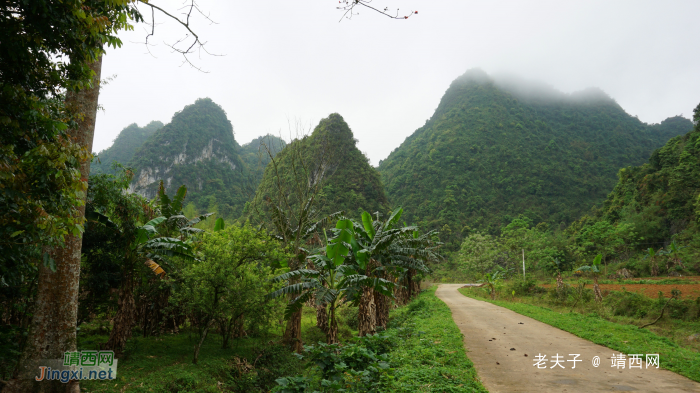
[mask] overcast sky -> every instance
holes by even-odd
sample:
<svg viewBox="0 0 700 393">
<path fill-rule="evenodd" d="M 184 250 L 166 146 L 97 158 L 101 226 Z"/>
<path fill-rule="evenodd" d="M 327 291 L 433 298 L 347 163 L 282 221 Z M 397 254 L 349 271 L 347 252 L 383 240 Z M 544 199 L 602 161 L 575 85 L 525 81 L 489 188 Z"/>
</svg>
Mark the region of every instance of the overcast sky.
<svg viewBox="0 0 700 393">
<path fill-rule="evenodd" d="M 156 12 L 156 34 L 151 39 L 150 55 L 143 42 L 150 27 L 139 23 L 132 32 L 122 33 L 123 48 L 109 49 L 103 63 L 102 77 L 117 76 L 100 92 L 100 103 L 105 110 L 98 115 L 94 151 L 108 148 L 121 130 L 133 122 L 142 126 L 155 119 L 168 123 L 174 113 L 201 97 L 209 97 L 223 107 L 233 125 L 236 139 L 242 145 L 265 133 L 289 135 L 288 121 L 300 120 L 310 128 L 334 111 L 344 116 L 359 142 L 358 146 L 375 166 L 430 117 L 451 82 L 468 69 L 478 67 L 490 74 L 506 72 L 542 81 L 565 93 L 598 86 L 618 102 L 630 114 L 652 124 L 679 113 L 688 118 L 700 100 L 699 1 L 591 1 L 563 1 L 373 0 L 376 7 L 400 8 L 401 15 L 418 10 L 409 20 L 393 20 L 367 9 L 358 9 L 359 15 L 339 23 L 341 16 L 336 0 L 261 1 L 199 0 L 199 5 L 217 24 L 195 16 L 191 25 L 211 53 L 225 56 L 191 56 L 191 61 L 209 73 L 203 73 L 182 64 L 182 58 L 165 45 L 185 36 L 184 29 Z M 151 0 L 175 14 L 180 1 Z M 150 10 L 143 6 L 144 15 L 150 17 Z"/>
</svg>

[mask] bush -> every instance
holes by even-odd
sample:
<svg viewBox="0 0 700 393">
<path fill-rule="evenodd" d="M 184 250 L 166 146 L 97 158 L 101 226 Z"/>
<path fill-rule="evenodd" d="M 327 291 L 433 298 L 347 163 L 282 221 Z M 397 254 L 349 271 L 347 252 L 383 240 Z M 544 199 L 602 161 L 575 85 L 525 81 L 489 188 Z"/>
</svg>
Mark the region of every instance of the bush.
<svg viewBox="0 0 700 393">
<path fill-rule="evenodd" d="M 623 316 L 641 318 L 646 317 L 650 311 L 658 308 L 658 302 L 639 294 L 625 291 L 613 292 L 604 299 L 604 304 L 610 306 L 612 314 L 618 316 Z"/>
<path fill-rule="evenodd" d="M 542 288 L 538 287 L 537 282 L 534 278 L 529 278 L 525 279 L 520 279 L 512 280 L 506 287 L 506 291 L 509 296 L 515 291 L 515 295 L 521 296 L 536 293 L 543 290 Z"/>
<path fill-rule="evenodd" d="M 227 386 L 231 391 L 244 393 L 251 392 L 267 392 L 278 384 L 277 380 L 280 375 L 288 375 L 298 372 L 298 362 L 285 346 L 270 343 L 269 345 L 264 345 L 259 353 L 251 355 L 251 358 L 234 359 L 234 364 L 245 365 L 252 365 L 252 368 L 240 367 L 235 366 L 231 371 L 230 377 Z M 295 382 L 291 382 L 290 386 L 294 386 Z"/>
<path fill-rule="evenodd" d="M 576 296 L 574 291 L 568 284 L 564 283 L 560 290 L 556 285 L 551 287 L 547 291 L 547 296 L 549 300 L 558 303 L 565 303 L 571 297 Z"/>
<path fill-rule="evenodd" d="M 297 356 L 308 360 L 306 367 L 311 368 L 320 373 L 320 379 L 314 379 L 301 376 L 282 378 L 276 380 L 278 385 L 272 392 L 285 393 L 301 392 L 310 387 L 326 392 L 380 392 L 382 381 L 390 371 L 387 354 L 377 354 L 372 348 L 374 347 L 385 348 L 384 340 L 381 336 L 367 339 L 359 339 L 356 344 L 330 344 L 318 343 L 317 345 L 305 346 L 303 354 Z"/>
</svg>

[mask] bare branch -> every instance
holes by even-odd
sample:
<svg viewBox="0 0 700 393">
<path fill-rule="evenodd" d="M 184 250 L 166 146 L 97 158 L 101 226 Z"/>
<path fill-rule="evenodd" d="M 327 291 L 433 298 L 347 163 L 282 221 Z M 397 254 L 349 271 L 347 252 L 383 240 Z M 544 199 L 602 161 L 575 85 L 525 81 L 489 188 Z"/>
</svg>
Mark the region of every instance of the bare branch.
<svg viewBox="0 0 700 393">
<path fill-rule="evenodd" d="M 346 18 L 350 19 L 357 14 L 355 11 L 355 7 L 359 5 L 370 9 L 392 19 L 397 19 L 404 20 L 418 13 L 418 11 L 410 11 L 407 15 L 401 16 L 399 14 L 399 9 L 396 10 L 396 14 L 390 14 L 387 6 L 382 10 L 374 7 L 370 4 L 373 0 L 342 0 L 341 5 L 336 8 L 345 11 L 343 15 L 340 20 L 341 21 Z"/>
<path fill-rule="evenodd" d="M 179 9 L 187 8 L 187 12 L 183 13 L 185 15 L 184 20 L 179 18 L 160 7 L 146 0 L 138 0 L 140 4 L 151 7 L 152 15 L 151 32 L 147 35 L 145 43 L 148 49 L 148 39 L 155 34 L 155 10 L 157 10 L 178 23 L 190 33 L 179 39 L 174 44 L 163 43 L 167 46 L 171 48 L 173 52 L 181 53 L 184 59 L 181 65 L 187 64 L 201 72 L 208 73 L 191 62 L 188 55 L 195 53 L 195 48 L 199 54 L 202 50 L 207 54 L 213 56 L 225 56 L 220 54 L 214 54 L 208 51 L 205 46 L 207 42 L 202 42 L 200 38 L 190 26 L 190 18 L 195 10 L 212 24 L 216 23 L 208 15 L 204 14 L 197 4 L 194 0 L 190 0 L 189 4 Z M 192 43 L 184 49 L 180 49 L 179 45 L 189 39 L 193 39 Z"/>
</svg>

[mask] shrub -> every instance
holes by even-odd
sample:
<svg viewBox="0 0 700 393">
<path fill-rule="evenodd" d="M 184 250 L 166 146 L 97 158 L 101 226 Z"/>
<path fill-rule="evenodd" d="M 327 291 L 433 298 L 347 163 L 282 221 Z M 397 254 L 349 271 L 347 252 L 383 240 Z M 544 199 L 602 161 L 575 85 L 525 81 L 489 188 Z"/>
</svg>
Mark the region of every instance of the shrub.
<svg viewBox="0 0 700 393">
<path fill-rule="evenodd" d="M 506 287 L 506 293 L 511 295 L 514 290 L 516 295 L 522 296 L 529 294 L 536 293 L 543 290 L 542 288 L 538 287 L 537 282 L 534 278 L 529 278 L 525 279 L 520 279 L 512 280 Z"/>
<path fill-rule="evenodd" d="M 640 294 L 624 291 L 619 292 L 613 292 L 604 299 L 604 304 L 610 306 L 612 314 L 618 316 L 624 316 L 640 318 L 644 318 L 652 310 L 658 308 L 658 304 L 653 300 Z"/>
</svg>

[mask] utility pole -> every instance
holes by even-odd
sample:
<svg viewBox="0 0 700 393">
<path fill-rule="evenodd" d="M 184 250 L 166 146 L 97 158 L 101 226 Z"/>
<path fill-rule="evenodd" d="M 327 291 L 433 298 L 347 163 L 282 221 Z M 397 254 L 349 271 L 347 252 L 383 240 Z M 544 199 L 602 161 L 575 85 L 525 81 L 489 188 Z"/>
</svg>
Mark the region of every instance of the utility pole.
<svg viewBox="0 0 700 393">
<path fill-rule="evenodd" d="M 524 248 L 522 250 L 523 267 L 523 277 L 525 280 L 525 263 Z"/>
</svg>

